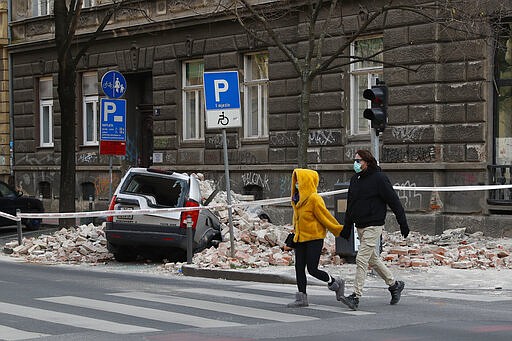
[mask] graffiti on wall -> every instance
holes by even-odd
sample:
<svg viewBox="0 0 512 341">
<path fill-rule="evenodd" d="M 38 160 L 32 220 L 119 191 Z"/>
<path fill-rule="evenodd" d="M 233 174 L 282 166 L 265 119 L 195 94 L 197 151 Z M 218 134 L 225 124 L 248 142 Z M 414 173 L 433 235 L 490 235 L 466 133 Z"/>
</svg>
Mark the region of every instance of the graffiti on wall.
<svg viewBox="0 0 512 341">
<path fill-rule="evenodd" d="M 392 129 L 392 133 L 393 137 L 404 142 L 407 141 L 412 141 L 421 138 L 422 132 L 420 128 L 416 126 L 401 126 L 397 127 L 393 127 Z"/>
<path fill-rule="evenodd" d="M 321 145 L 323 146 L 328 145 L 337 144 L 340 138 L 341 137 L 339 133 L 333 133 L 333 131 L 325 130 L 317 130 L 315 131 L 311 131 L 309 134 L 309 144 L 312 145 Z"/>
<path fill-rule="evenodd" d="M 262 175 L 258 173 L 250 172 L 242 174 L 242 182 L 244 186 L 244 187 L 250 185 L 257 185 L 261 187 L 265 190 L 271 191 L 270 190 L 270 183 L 269 185 L 270 180 L 266 174 Z"/>
<path fill-rule="evenodd" d="M 77 155 L 77 163 L 97 163 L 98 161 L 98 154 L 95 152 L 84 152 L 86 153 L 81 153 Z"/>
<path fill-rule="evenodd" d="M 52 154 L 45 154 L 41 155 L 35 154 L 26 154 L 16 160 L 16 163 L 22 165 L 20 164 L 41 165 L 47 165 L 60 164 L 60 157 L 57 157 Z"/>
<path fill-rule="evenodd" d="M 404 207 L 408 208 L 415 207 L 421 207 L 423 200 L 423 194 L 419 193 L 414 190 L 397 190 L 397 194 L 399 198 L 403 203 Z M 412 187 L 416 187 L 416 183 L 415 183 L 408 180 L 403 183 L 395 183 L 394 186 Z"/>
</svg>

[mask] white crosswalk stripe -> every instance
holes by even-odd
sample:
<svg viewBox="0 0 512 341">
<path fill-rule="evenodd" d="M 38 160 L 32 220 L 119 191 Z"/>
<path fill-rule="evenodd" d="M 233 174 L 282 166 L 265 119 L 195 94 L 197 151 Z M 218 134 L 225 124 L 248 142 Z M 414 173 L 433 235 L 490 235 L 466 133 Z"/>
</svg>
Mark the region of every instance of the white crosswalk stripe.
<svg viewBox="0 0 512 341">
<path fill-rule="evenodd" d="M 39 298 L 41 300 L 49 302 L 69 305 L 98 310 L 115 313 L 164 322 L 174 323 L 203 328 L 216 327 L 229 327 L 240 326 L 243 324 L 212 319 L 204 318 L 192 315 L 142 307 L 138 306 L 85 298 L 73 296 L 62 296 L 60 297 Z"/>
<path fill-rule="evenodd" d="M 214 297 L 235 298 L 250 301 L 260 302 L 284 305 L 289 303 L 294 299 L 288 298 L 283 298 L 257 294 L 253 294 L 242 292 L 211 289 L 202 288 L 201 291 L 202 294 Z M 324 305 L 319 305 L 310 303 L 308 308 L 303 309 L 308 309 L 333 312 L 338 313 L 358 316 L 375 314 L 374 312 L 370 312 L 359 310 L 356 311 L 348 310 L 340 303 L 336 306 Z M 197 289 L 191 288 L 184 288 L 179 290 L 182 292 L 197 292 Z M 332 293 L 329 295 L 334 297 Z"/>
<path fill-rule="evenodd" d="M 196 308 L 213 311 L 218 311 L 240 316 L 283 322 L 296 322 L 318 320 L 318 318 L 300 315 L 277 312 L 273 311 L 242 306 L 209 301 L 185 298 L 181 297 L 141 292 L 128 292 L 124 293 L 115 293 L 110 295 L 134 299 L 165 303 L 169 304 Z"/>
<path fill-rule="evenodd" d="M 0 325 L 0 339 L 3 340 L 13 341 L 16 340 L 22 340 L 42 337 L 49 336 L 49 334 L 31 332 L 17 329 L 5 326 Z"/>
<path fill-rule="evenodd" d="M 147 332 L 158 331 L 157 329 L 135 326 L 127 324 L 116 323 L 88 317 L 49 310 L 1 302 L 0 303 L 0 311 L 5 314 L 13 315 L 43 321 L 66 325 L 76 327 L 89 329 L 93 330 L 110 332 L 119 334 L 142 333 Z"/>
</svg>

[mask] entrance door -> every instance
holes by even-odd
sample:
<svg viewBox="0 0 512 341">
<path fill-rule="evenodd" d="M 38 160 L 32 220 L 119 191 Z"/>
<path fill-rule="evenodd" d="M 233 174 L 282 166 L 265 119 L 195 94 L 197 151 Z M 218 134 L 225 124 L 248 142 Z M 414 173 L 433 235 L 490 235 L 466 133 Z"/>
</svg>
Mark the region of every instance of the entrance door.
<svg viewBox="0 0 512 341">
<path fill-rule="evenodd" d="M 127 83 L 127 89 L 125 97 L 127 100 L 127 130 L 126 134 L 127 142 L 127 147 L 126 160 L 130 166 L 139 167 L 148 167 L 152 165 L 153 145 L 153 114 L 152 81 L 152 74 L 148 72 L 146 73 L 140 73 L 128 74 L 125 76 Z"/>
</svg>

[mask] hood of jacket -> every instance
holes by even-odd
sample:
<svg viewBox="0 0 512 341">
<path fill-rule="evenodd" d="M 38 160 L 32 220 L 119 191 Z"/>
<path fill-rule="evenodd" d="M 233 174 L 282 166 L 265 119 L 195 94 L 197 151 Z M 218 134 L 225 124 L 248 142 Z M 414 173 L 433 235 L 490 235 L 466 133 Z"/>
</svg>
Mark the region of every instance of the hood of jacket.
<svg viewBox="0 0 512 341">
<path fill-rule="evenodd" d="M 319 183 L 319 176 L 317 172 L 313 170 L 307 169 L 302 169 L 298 168 L 294 170 L 292 175 L 291 192 L 292 199 L 297 192 L 296 185 L 298 182 L 299 201 L 295 205 L 298 207 L 302 206 L 313 193 L 317 193 L 317 187 Z"/>
</svg>

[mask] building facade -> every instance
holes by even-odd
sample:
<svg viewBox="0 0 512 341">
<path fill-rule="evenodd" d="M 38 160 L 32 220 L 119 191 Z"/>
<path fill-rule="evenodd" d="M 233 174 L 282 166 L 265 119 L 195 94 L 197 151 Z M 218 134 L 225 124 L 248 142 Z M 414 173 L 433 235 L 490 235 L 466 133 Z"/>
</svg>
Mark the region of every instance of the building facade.
<svg viewBox="0 0 512 341">
<path fill-rule="evenodd" d="M 0 180 L 7 183 L 12 182 L 11 171 L 10 149 L 11 133 L 9 99 L 9 71 L 8 67 L 9 63 L 8 54 L 8 5 L 6 0 L 2 0 L 0 3 L 0 83 L 0 164 Z"/>
<path fill-rule="evenodd" d="M 390 11 L 382 24 L 371 27 L 351 44 L 346 56 L 359 56 L 361 60 L 344 63 L 320 74 L 313 83 L 310 106 L 308 166 L 321 174 L 320 191 L 332 190 L 337 183 L 346 183 L 352 175 L 352 159 L 357 149 L 372 149 L 369 122 L 361 116 L 368 103 L 362 96 L 363 90 L 384 80 L 389 90 L 388 126 L 380 137 L 380 164 L 394 184 L 413 188 L 397 191 L 407 211 L 412 229 L 432 233 L 455 227 L 470 227 L 497 235 L 512 235 L 512 200 L 508 190 L 449 192 L 419 191 L 413 187 L 506 184 L 511 183 L 512 161 L 512 52 L 511 17 L 484 26 L 486 32 L 496 28 L 492 33 L 451 31 L 441 24 L 410 12 Z M 265 44 L 249 35 L 229 12 L 208 11 L 204 1 L 192 1 L 186 6 L 169 0 L 133 1 L 131 9 L 117 12 L 78 66 L 76 147 L 78 208 L 85 209 L 91 196 L 97 209 L 106 208 L 109 198 L 109 156 L 99 154 L 101 78 L 109 70 L 119 70 L 127 80 L 127 155 L 113 158 L 115 184 L 129 167 L 151 165 L 183 172 L 200 172 L 224 189 L 224 166 L 221 131 L 206 129 L 202 77 L 205 71 L 238 70 L 240 77 L 243 127 L 227 129 L 228 156 L 232 189 L 239 193 L 252 194 L 258 199 L 289 196 L 291 171 L 297 166 L 301 83 L 296 70 L 275 44 Z M 60 161 L 60 119 L 57 93 L 58 67 L 53 39 L 52 1 L 19 0 L 12 2 L 12 40 L 9 46 L 13 78 L 14 172 L 16 185 L 26 193 L 42 197 L 48 211 L 57 211 Z M 301 53 L 305 48 L 304 10 L 301 6 L 272 12 L 279 19 L 272 22 L 281 40 Z M 357 1 L 347 1 L 335 20 L 346 33 L 330 35 L 323 46 L 323 54 L 330 57 L 364 18 Z M 85 1 L 75 47 L 94 31 L 110 5 L 110 1 Z M 266 207 L 275 221 L 289 222 L 289 205 Z M 254 1 L 260 5 L 270 6 L 276 1 Z M 334 199 L 327 197 L 326 202 L 334 208 Z"/>
</svg>

